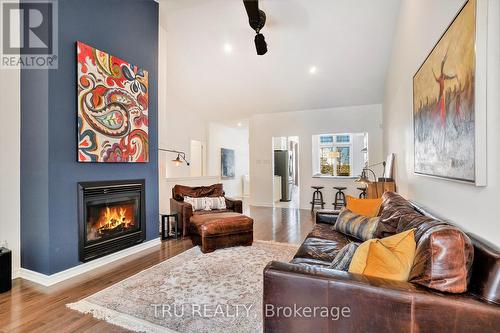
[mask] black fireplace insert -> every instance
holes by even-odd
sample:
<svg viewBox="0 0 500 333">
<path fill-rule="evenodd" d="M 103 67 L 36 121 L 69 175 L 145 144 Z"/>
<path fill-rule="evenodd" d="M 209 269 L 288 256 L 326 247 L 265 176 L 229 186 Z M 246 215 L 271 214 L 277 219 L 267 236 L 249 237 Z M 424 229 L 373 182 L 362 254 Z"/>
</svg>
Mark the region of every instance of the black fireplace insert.
<svg viewBox="0 0 500 333">
<path fill-rule="evenodd" d="M 78 211 L 79 219 L 79 252 L 80 260 L 84 262 L 112 253 L 143 242 L 145 238 L 145 180 L 112 181 L 84 182 L 78 183 L 78 189 L 79 207 Z"/>
</svg>

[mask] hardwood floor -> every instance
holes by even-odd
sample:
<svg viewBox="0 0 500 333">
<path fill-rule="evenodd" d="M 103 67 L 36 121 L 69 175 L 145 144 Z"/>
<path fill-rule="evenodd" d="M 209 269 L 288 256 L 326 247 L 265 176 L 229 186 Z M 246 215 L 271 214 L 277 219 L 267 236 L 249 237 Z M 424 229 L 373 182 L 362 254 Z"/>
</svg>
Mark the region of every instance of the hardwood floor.
<svg viewBox="0 0 500 333">
<path fill-rule="evenodd" d="M 13 332 L 128 332 L 123 329 L 95 319 L 89 315 L 84 315 L 66 308 L 65 304 L 77 301 L 176 255 L 192 247 L 191 241 L 187 239 L 171 240 L 163 243 L 157 247 L 140 252 L 128 258 L 95 270 L 49 288 L 45 288 L 25 280 L 19 279 L 13 280 L 13 287 L 11 291 L 0 295 L 0 333 Z M 254 240 L 269 240 L 299 244 L 312 229 L 313 221 L 313 216 L 310 211 L 294 209 L 258 207 L 245 207 L 244 213 L 254 218 Z"/>
</svg>

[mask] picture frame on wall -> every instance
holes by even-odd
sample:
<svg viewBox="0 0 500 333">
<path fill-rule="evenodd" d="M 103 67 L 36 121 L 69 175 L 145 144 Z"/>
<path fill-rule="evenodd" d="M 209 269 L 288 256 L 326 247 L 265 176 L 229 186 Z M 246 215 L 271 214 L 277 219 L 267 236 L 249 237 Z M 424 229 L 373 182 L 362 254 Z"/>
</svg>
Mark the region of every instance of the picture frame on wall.
<svg viewBox="0 0 500 333">
<path fill-rule="evenodd" d="M 232 149 L 221 148 L 221 178 L 226 179 L 230 179 L 235 177 L 235 151 Z"/>
<path fill-rule="evenodd" d="M 77 40 L 77 87 L 78 119 L 78 163 L 145 163 L 149 161 L 149 72 L 124 60 Z"/>
<path fill-rule="evenodd" d="M 413 118 L 414 140 L 414 170 L 416 174 L 472 184 L 479 186 L 486 186 L 486 122 L 487 112 L 486 108 L 487 20 L 487 0 L 467 0 L 459 11 L 413 77 Z"/>
</svg>

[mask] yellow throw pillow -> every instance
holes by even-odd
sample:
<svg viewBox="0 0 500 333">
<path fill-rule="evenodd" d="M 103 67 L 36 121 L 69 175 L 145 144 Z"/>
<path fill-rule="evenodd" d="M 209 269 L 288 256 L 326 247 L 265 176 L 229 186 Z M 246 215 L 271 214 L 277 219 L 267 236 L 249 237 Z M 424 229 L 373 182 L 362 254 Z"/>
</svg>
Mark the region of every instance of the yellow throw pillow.
<svg viewBox="0 0 500 333">
<path fill-rule="evenodd" d="M 349 272 L 387 279 L 401 281 L 408 281 L 410 272 L 413 264 L 416 250 L 416 243 L 414 237 L 414 229 L 413 229 L 388 237 L 380 239 L 371 239 L 361 244 L 356 251 L 349 267 Z"/>
<path fill-rule="evenodd" d="M 347 203 L 346 208 L 355 213 L 361 215 L 368 217 L 377 217 L 382 203 L 382 198 L 374 199 L 359 199 L 351 196 L 347 196 L 346 199 Z"/>
</svg>

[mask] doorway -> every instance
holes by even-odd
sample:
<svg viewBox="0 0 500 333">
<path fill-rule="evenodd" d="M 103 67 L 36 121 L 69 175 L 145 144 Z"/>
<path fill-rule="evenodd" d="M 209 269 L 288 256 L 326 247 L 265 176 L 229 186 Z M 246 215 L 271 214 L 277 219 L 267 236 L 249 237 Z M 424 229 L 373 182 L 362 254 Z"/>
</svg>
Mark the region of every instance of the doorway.
<svg viewBox="0 0 500 333">
<path fill-rule="evenodd" d="M 273 207 L 290 208 L 299 208 L 300 204 L 299 175 L 299 136 L 291 136 L 287 137 L 273 137 Z"/>
<path fill-rule="evenodd" d="M 190 145 L 190 177 L 201 177 L 205 175 L 206 162 L 206 157 L 205 146 L 203 142 L 196 140 L 191 140 Z"/>
</svg>

